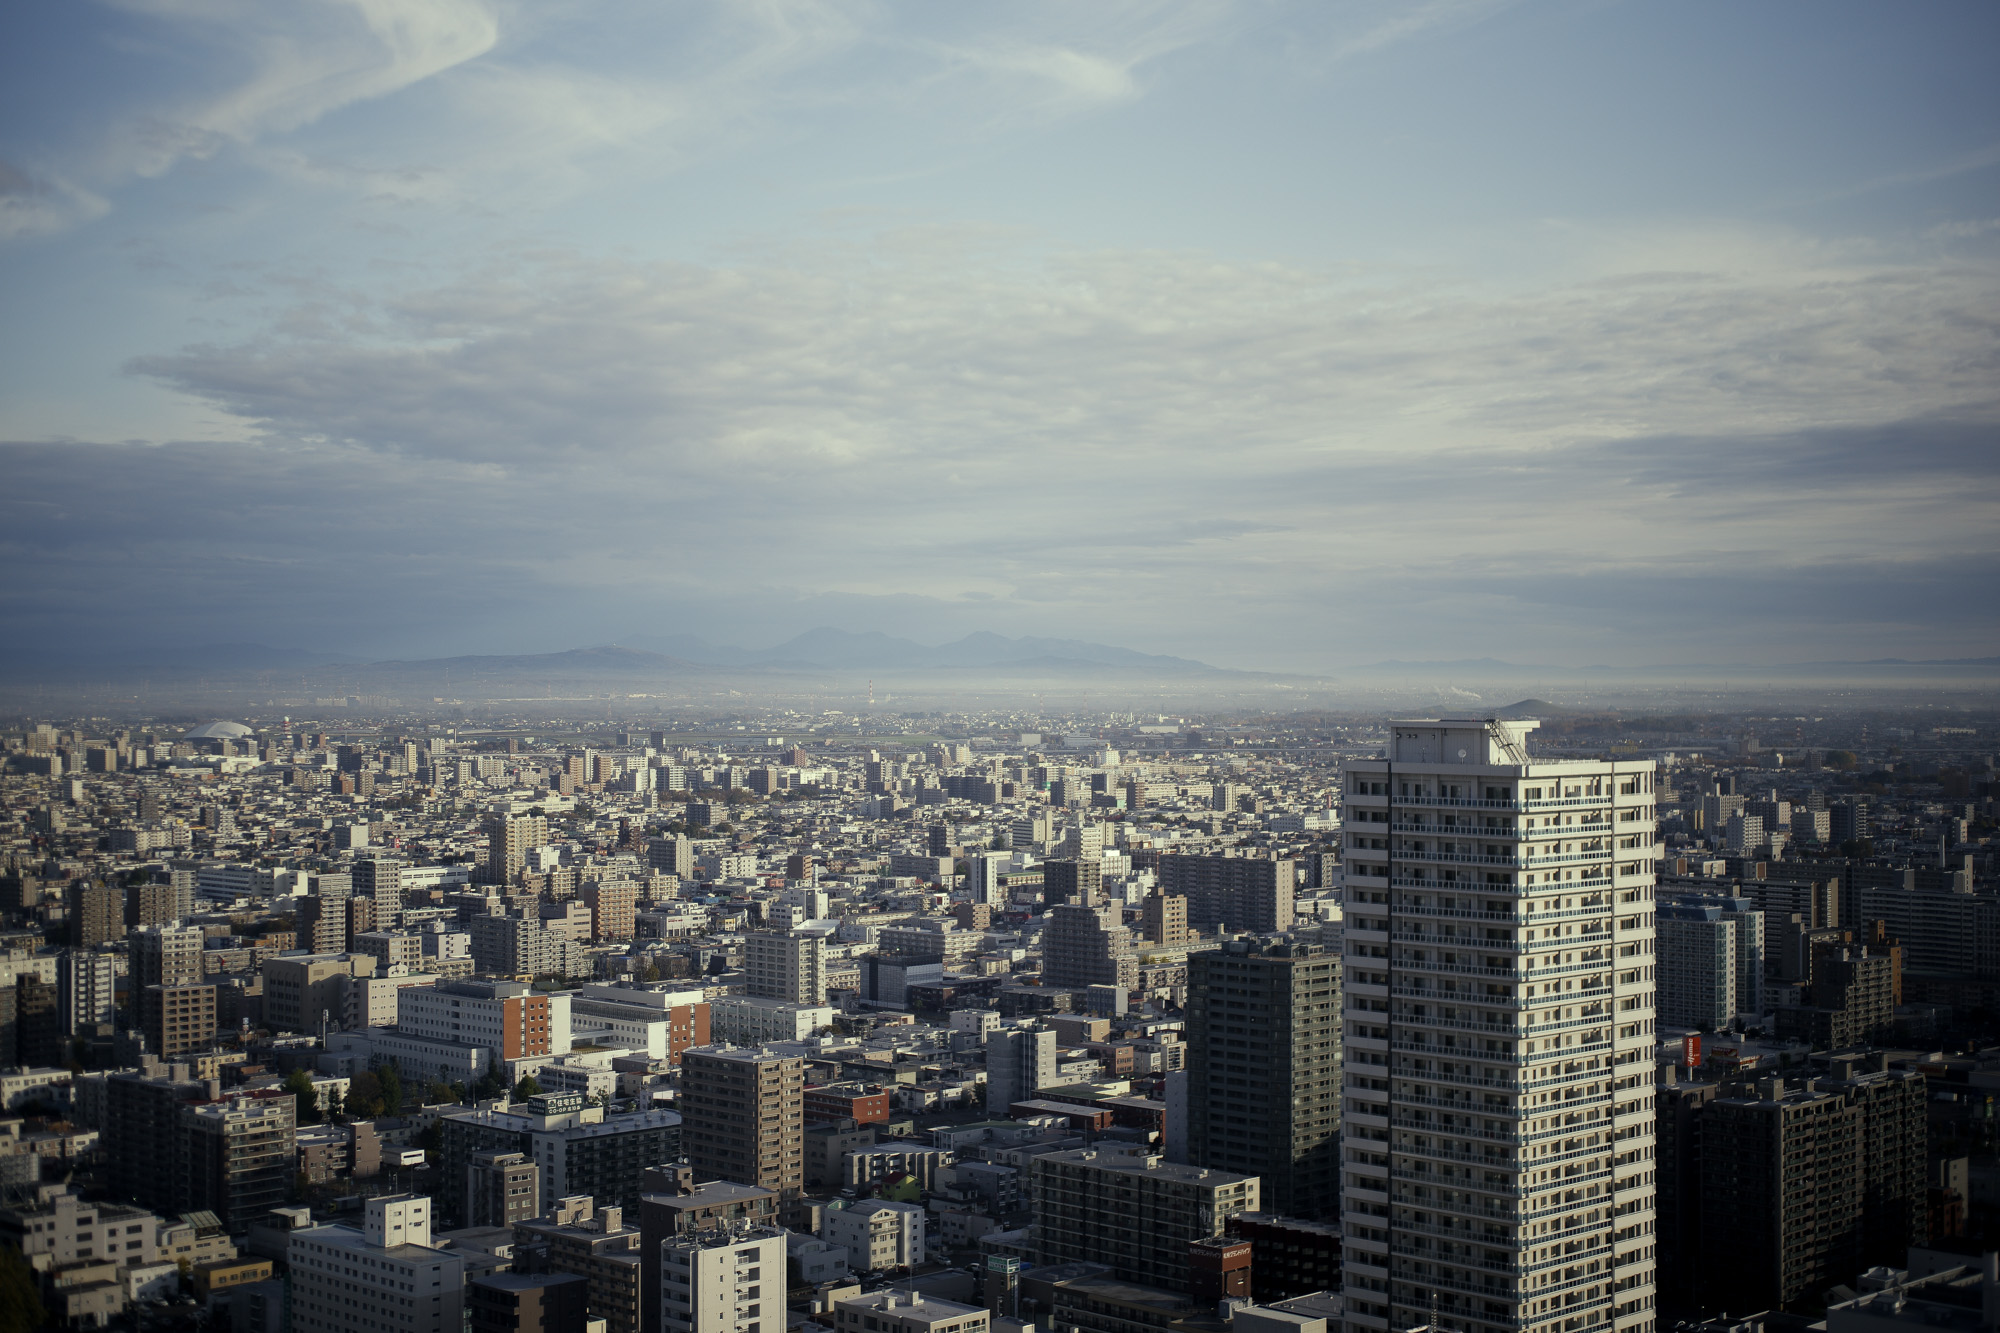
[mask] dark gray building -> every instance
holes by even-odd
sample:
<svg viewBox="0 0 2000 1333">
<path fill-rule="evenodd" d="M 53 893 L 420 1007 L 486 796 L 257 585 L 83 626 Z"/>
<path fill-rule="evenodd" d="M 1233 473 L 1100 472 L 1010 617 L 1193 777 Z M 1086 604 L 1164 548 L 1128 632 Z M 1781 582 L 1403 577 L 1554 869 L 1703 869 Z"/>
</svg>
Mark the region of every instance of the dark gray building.
<svg viewBox="0 0 2000 1333">
<path fill-rule="evenodd" d="M 1262 1210 L 1275 1215 L 1311 1219 L 1338 1218 L 1342 1034 L 1340 955 L 1320 945 L 1281 943 L 1260 949 L 1234 941 L 1222 950 L 1190 955 L 1187 1013 L 1188 1157 L 1190 1164 L 1258 1176 L 1262 1181 Z"/>
</svg>

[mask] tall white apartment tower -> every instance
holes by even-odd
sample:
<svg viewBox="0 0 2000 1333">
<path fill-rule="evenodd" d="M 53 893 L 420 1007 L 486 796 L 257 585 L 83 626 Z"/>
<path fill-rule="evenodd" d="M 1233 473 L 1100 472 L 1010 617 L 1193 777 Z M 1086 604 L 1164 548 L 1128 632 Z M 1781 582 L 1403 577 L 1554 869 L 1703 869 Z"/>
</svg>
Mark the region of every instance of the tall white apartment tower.
<svg viewBox="0 0 2000 1333">
<path fill-rule="evenodd" d="M 1654 991 L 1655 765 L 1650 761 L 1529 761 L 1530 720 L 1419 719 L 1392 721 L 1386 758 L 1349 763 L 1345 783 L 1346 1069 L 1342 1189 L 1346 1315 L 1350 1329 L 1408 1329 L 1427 1323 L 1434 1304 L 1443 1325 L 1467 1333 L 1655 1333 Z"/>
</svg>

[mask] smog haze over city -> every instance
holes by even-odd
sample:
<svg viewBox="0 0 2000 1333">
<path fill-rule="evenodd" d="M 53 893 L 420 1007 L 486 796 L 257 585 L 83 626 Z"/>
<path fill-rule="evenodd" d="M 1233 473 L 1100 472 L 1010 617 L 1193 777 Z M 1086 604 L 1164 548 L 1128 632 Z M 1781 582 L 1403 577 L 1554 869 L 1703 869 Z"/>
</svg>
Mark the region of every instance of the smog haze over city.
<svg viewBox="0 0 2000 1333">
<path fill-rule="evenodd" d="M 1785 688 L 1984 693 L 1996 676 L 1995 311 L 2000 299 L 2000 17 L 1990 5 L 1498 3 L 809 4 L 44 0 L 11 8 L 0 48 L 0 257 L 7 294 L 0 376 L 5 562 L 0 664 L 9 701 L 146 706 L 321 698 L 863 696 L 905 688 L 935 702 L 986 686 L 1016 695 L 1336 701 Z"/>
</svg>

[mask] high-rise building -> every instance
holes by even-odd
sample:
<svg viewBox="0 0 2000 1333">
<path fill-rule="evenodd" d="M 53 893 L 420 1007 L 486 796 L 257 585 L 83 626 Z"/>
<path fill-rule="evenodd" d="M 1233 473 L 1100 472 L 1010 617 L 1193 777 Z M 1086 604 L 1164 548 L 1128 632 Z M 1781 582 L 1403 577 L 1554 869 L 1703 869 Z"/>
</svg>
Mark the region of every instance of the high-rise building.
<svg viewBox="0 0 2000 1333">
<path fill-rule="evenodd" d="M 781 1209 L 788 1212 L 802 1194 L 804 1181 L 804 1066 L 801 1057 L 775 1054 L 763 1049 L 710 1046 L 683 1052 L 680 1104 L 684 1122 L 683 1151 L 692 1167 L 729 1181 L 770 1189 L 777 1195 Z"/>
<path fill-rule="evenodd" d="M 662 1244 L 660 1257 L 661 1289 L 659 1333 L 773 1333 L 785 1320 L 786 1280 L 786 1232 L 776 1228 L 757 1227 L 736 1231 L 708 1231 L 670 1238 Z"/>
<path fill-rule="evenodd" d="M 317 954 L 337 954 L 347 949 L 349 936 L 349 899 L 345 896 L 326 896 L 312 895 L 299 898 L 295 910 L 296 935 L 299 947 Z"/>
<path fill-rule="evenodd" d="M 415 1195 L 394 1195 L 367 1199 L 363 1227 L 342 1223 L 306 1227 L 290 1233 L 287 1253 L 290 1287 L 290 1326 L 299 1333 L 376 1333 L 389 1328 L 404 1333 L 460 1333 L 464 1326 L 464 1258 L 459 1251 L 438 1246 L 431 1238 L 430 1199 Z"/>
<path fill-rule="evenodd" d="M 84 1026 L 115 1021 L 115 956 L 104 952 L 69 949 L 59 956 L 57 973 L 59 1022 L 65 1034 L 73 1036 Z"/>
<path fill-rule="evenodd" d="M 641 1233 L 622 1208 L 597 1209 L 591 1196 L 577 1196 L 557 1201 L 547 1214 L 515 1223 L 516 1268 L 574 1274 L 586 1279 L 588 1314 L 606 1321 L 605 1333 L 639 1333 L 644 1262 L 640 1251 Z"/>
<path fill-rule="evenodd" d="M 1159 888 L 1162 893 L 1184 896 L 1188 901 L 1188 923 L 1202 929 L 1228 928 L 1263 934 L 1283 932 L 1293 928 L 1297 872 L 1293 861 L 1244 856 L 1202 855 L 1166 855 L 1159 858 Z"/>
<path fill-rule="evenodd" d="M 1816 1049 L 1838 1050 L 1887 1040 L 1893 1033 L 1898 959 L 1887 948 L 1878 953 L 1867 946 L 1830 942 L 1811 945 L 1811 976 L 1804 1005 L 1779 1007 L 1775 1012 L 1778 1036 L 1804 1038 Z"/>
<path fill-rule="evenodd" d="M 685 835 L 677 834 L 668 836 L 652 836 L 647 839 L 646 850 L 648 864 L 655 872 L 687 878 L 694 874 L 694 857 L 691 843 Z"/>
<path fill-rule="evenodd" d="M 1342 1001 L 1340 957 L 1319 945 L 1282 943 L 1259 949 L 1239 940 L 1222 949 L 1189 957 L 1187 1017 L 1187 1138 L 1189 1163 L 1258 1176 L 1262 1183 L 1262 1210 L 1279 1216 L 1328 1220 L 1339 1216 Z"/>
<path fill-rule="evenodd" d="M 826 999 L 825 935 L 817 930 L 783 932 L 755 932 L 746 937 L 745 962 L 750 995 L 806 1005 L 822 1005 Z"/>
<path fill-rule="evenodd" d="M 1164 948 L 1178 947 L 1187 943 L 1189 938 L 1187 899 L 1179 895 L 1168 895 L 1156 891 L 1147 897 L 1142 905 L 1141 935 L 1148 942 Z"/>
<path fill-rule="evenodd" d="M 601 942 L 632 939 L 635 928 L 638 885 L 634 880 L 622 878 L 590 880 L 583 885 L 580 896 L 590 910 L 591 934 L 593 942 Z"/>
<path fill-rule="evenodd" d="M 367 955 L 299 953 L 266 959 L 261 968 L 265 989 L 265 1009 L 268 1025 L 280 1032 L 317 1033 L 323 1025 L 331 1030 L 344 1025 L 346 977 L 374 975 L 375 960 Z"/>
<path fill-rule="evenodd" d="M 393 914 L 401 911 L 403 906 L 402 880 L 405 863 L 398 859 L 386 857 L 371 857 L 355 860 L 351 871 L 354 895 L 374 902 L 376 922 L 380 923 L 390 920 Z"/>
<path fill-rule="evenodd" d="M 1129 928 L 1120 923 L 1121 910 L 1116 904 L 1067 904 L 1049 909 L 1041 938 L 1044 986 L 1059 988 L 1082 988 L 1095 985 L 1116 986 L 1128 991 L 1137 985 L 1137 957 L 1133 949 Z"/>
<path fill-rule="evenodd" d="M 488 882 L 513 883 L 524 867 L 528 850 L 548 844 L 548 824 L 545 817 L 537 815 L 512 816 L 498 815 L 487 820 L 484 827 L 488 845 L 486 871 Z"/>
<path fill-rule="evenodd" d="M 119 888 L 78 879 L 66 892 L 67 921 L 70 947 L 88 949 L 116 941 L 124 936 L 124 894 Z"/>
<path fill-rule="evenodd" d="M 582 945 L 542 926 L 538 918 L 489 915 L 470 918 L 471 954 L 479 971 L 522 977 L 590 975 L 589 955 Z"/>
<path fill-rule="evenodd" d="M 1695 1305 L 1707 1311 L 1798 1307 L 1873 1264 L 1902 1265 L 1908 1246 L 1925 1238 L 1925 1174 L 1924 1079 L 1914 1071 L 1854 1072 L 1847 1077 L 1806 1080 L 1762 1079 L 1706 1097 L 1684 1097 L 1692 1150 L 1673 1154 L 1677 1178 L 1665 1183 L 1681 1199 L 1692 1199 L 1696 1234 Z"/>
<path fill-rule="evenodd" d="M 1533 721 L 1393 720 L 1385 758 L 1349 763 L 1345 785 L 1348 826 L 1371 825 L 1347 836 L 1345 907 L 1347 1009 L 1343 1190 L 1346 1321 L 1351 1330 L 1410 1328 L 1438 1315 L 1466 1333 L 1651 1333 L 1655 1317 L 1653 1238 L 1655 767 L 1651 761 L 1533 761 L 1526 752 Z"/>
<path fill-rule="evenodd" d="M 296 1102 L 291 1095 L 273 1091 L 184 1106 L 180 1110 L 181 1142 L 177 1162 L 186 1164 L 183 1200 L 174 1211 L 213 1211 L 232 1235 L 240 1235 L 290 1197 L 298 1165 L 295 1146 Z"/>
<path fill-rule="evenodd" d="M 150 880 L 126 886 L 125 891 L 125 921 L 127 928 L 171 924 L 184 915 L 181 892 L 171 880 Z"/>
<path fill-rule="evenodd" d="M 1050 860 L 1043 863 L 1043 900 L 1050 907 L 1062 905 L 1093 907 L 1103 903 L 1102 860 L 1092 858 Z"/>
<path fill-rule="evenodd" d="M 644 1172 L 639 1245 L 642 1267 L 639 1327 L 642 1333 L 657 1333 L 661 1326 L 661 1257 L 665 1240 L 703 1233 L 774 1227 L 778 1217 L 777 1197 L 771 1190 L 720 1180 L 695 1184 L 693 1167 L 682 1161 Z"/>
<path fill-rule="evenodd" d="M 1005 893 L 998 877 L 1007 863 L 1003 858 L 984 854 L 973 854 L 967 858 L 966 884 L 971 902 L 999 909 L 1006 907 Z"/>
<path fill-rule="evenodd" d="M 1053 1085 L 1056 1080 L 1057 1034 L 1044 1029 L 1014 1029 L 990 1032 L 985 1039 L 987 1077 L 986 1088 L 986 1105 L 991 1116 L 1003 1116 L 1012 1103 L 1032 1099 L 1041 1088 Z"/>
<path fill-rule="evenodd" d="M 62 1064 L 67 1060 L 69 1034 L 62 1024 L 59 988 L 43 982 L 33 973 L 23 972 L 14 977 L 12 986 L 0 986 L 0 1059 L 29 1068 L 46 1068 Z"/>
<path fill-rule="evenodd" d="M 169 1060 L 214 1048 L 217 1028 L 217 988 L 214 984 L 190 984 L 148 986 L 142 997 L 143 1029 L 148 1048 Z"/>
<path fill-rule="evenodd" d="M 1661 904 L 1658 913 L 1658 1022 L 1666 1029 L 1700 1028 L 1706 1031 L 1727 1029 L 1740 1009 L 1758 1012 L 1758 996 L 1739 996 L 1737 985 L 1738 923 L 1725 919 L 1718 907 L 1669 902 Z"/>
<path fill-rule="evenodd" d="M 1189 1243 L 1223 1233 L 1229 1216 L 1259 1210 L 1259 1178 L 1220 1170 L 1169 1163 L 1156 1156 L 1133 1152 L 1086 1149 L 1038 1155 L 1029 1163 L 1029 1184 L 1034 1213 L 1033 1242 L 1039 1264 L 1096 1263 L 1108 1265 L 1119 1280 L 1171 1290 L 1187 1290 Z"/>
<path fill-rule="evenodd" d="M 132 930 L 129 935 L 129 964 L 136 1025 L 149 1031 L 158 1027 L 158 1017 L 149 1008 L 153 987 L 183 987 L 201 983 L 204 979 L 205 934 L 198 926 L 155 925 Z"/>
</svg>

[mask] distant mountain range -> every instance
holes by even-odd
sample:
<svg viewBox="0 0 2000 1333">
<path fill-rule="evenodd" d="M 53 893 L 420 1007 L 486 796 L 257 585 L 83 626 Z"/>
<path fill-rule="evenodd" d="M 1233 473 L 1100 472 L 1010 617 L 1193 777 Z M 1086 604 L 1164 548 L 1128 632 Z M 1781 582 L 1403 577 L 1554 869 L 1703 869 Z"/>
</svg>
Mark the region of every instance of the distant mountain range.
<svg viewBox="0 0 2000 1333">
<path fill-rule="evenodd" d="M 545 653 L 472 655 L 376 661 L 336 653 L 242 642 L 91 653 L 19 642 L 0 648 L 0 678 L 23 683 L 119 680 L 164 689 L 180 683 L 235 681 L 275 690 L 288 677 L 294 690 L 308 693 L 379 692 L 459 693 L 478 682 L 541 689 L 556 681 L 602 681 L 600 688 L 643 688 L 642 681 L 727 684 L 734 677 L 779 682 L 798 675 L 870 676 L 892 682 L 919 677 L 938 687 L 990 678 L 1020 685 L 1039 680 L 1087 685 L 1111 673 L 1122 681 L 1282 689 L 1364 681 L 1427 682 L 1452 689 L 1476 710 L 1476 695 L 1457 687 L 1501 680 L 1530 682 L 1814 679 L 1935 680 L 1948 676 L 1984 678 L 2000 670 L 2000 656 L 1935 659 L 1888 658 L 1780 663 L 1678 663 L 1644 666 L 1521 664 L 1498 659 L 1386 660 L 1358 666 L 1329 666 L 1310 675 L 1224 668 L 1192 659 L 1076 639 L 975 633 L 936 646 L 875 631 L 854 631 L 821 626 L 762 650 L 721 644 L 690 634 L 636 633 L 624 642 Z"/>
<path fill-rule="evenodd" d="M 1082 640 L 1033 637 L 1010 638 L 982 631 L 935 647 L 873 631 L 855 632 L 820 626 L 766 650 L 714 644 L 693 635 L 637 635 L 627 641 L 632 647 L 651 649 L 687 663 L 702 665 L 904 670 L 953 668 L 1112 666 L 1134 668 L 1157 674 L 1242 674 L 1186 658 L 1152 654 Z"/>
<path fill-rule="evenodd" d="M 1669 663 L 1645 666 L 1524 664 L 1489 658 L 1440 660 L 1387 660 L 1356 666 L 1330 669 L 1329 674 L 1352 675 L 1396 674 L 1424 676 L 1547 676 L 1552 677 L 1615 676 L 1669 679 L 1680 676 L 1759 675 L 1778 673 L 1824 674 L 1869 670 L 1905 671 L 1949 669 L 1982 671 L 2000 668 L 2000 656 L 1946 659 L 1882 658 L 1850 661 L 1832 660 L 1767 663 Z"/>
</svg>

